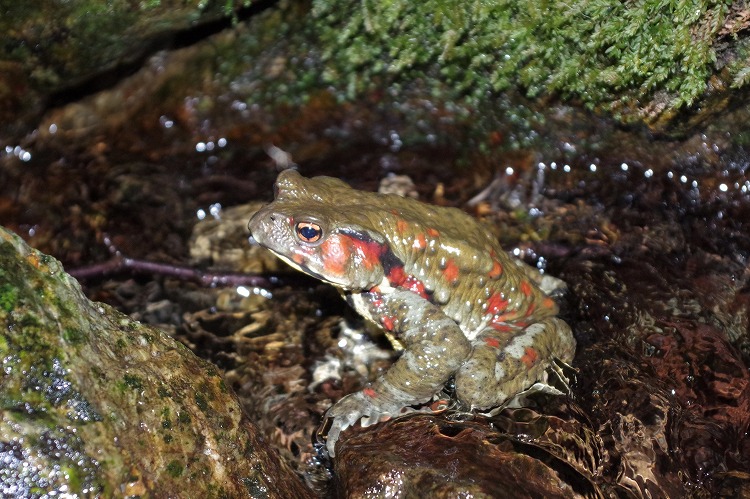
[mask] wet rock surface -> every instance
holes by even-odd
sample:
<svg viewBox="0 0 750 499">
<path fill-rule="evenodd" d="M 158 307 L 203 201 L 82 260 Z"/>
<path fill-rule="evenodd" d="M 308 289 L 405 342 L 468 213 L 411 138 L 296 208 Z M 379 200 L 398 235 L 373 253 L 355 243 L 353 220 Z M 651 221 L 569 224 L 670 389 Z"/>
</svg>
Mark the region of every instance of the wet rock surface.
<svg viewBox="0 0 750 499">
<path fill-rule="evenodd" d="M 591 481 L 593 474 L 576 468 L 578 464 L 571 459 L 577 451 L 588 452 L 586 445 L 570 445 L 569 454 L 565 453 L 564 442 L 551 442 L 545 432 L 554 437 L 558 429 L 553 427 L 558 421 L 549 422 L 524 410 L 517 427 L 512 429 L 498 421 L 497 427 L 491 421 L 452 421 L 432 416 L 403 417 L 389 424 L 383 424 L 369 431 L 351 431 L 335 466 L 339 478 L 339 492 L 346 497 L 364 497 L 370 494 L 377 497 L 454 497 L 462 495 L 478 497 L 559 497 L 592 496 L 598 489 Z M 564 430 L 572 443 L 576 442 L 571 437 L 576 429 L 569 424 Z M 592 456 L 583 455 L 581 461 Z"/>
<path fill-rule="evenodd" d="M 0 355 L 3 365 L 1 392 L 0 454 L 3 464 L 0 473 L 0 489 L 4 497 L 42 497 L 63 494 L 79 497 L 163 497 L 178 492 L 185 497 L 308 497 L 302 482 L 277 457 L 245 415 L 218 370 L 157 329 L 133 321 L 107 305 L 90 302 L 55 259 L 30 249 L 15 235 L 0 228 L 0 325 Z"/>
</svg>

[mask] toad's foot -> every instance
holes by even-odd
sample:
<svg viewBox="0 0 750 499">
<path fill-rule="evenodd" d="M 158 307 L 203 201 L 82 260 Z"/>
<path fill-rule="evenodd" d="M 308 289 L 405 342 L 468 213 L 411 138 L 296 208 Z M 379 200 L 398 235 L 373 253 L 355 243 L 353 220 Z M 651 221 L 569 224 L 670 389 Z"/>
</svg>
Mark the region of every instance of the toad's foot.
<svg viewBox="0 0 750 499">
<path fill-rule="evenodd" d="M 322 424 L 323 428 L 331 421 L 331 426 L 327 433 L 326 446 L 330 456 L 335 458 L 335 445 L 341 433 L 361 419 L 361 426 L 366 427 L 379 422 L 387 420 L 407 412 L 406 408 L 399 404 L 391 404 L 375 396 L 371 388 L 351 394 L 343 398 L 328 410 Z"/>
</svg>

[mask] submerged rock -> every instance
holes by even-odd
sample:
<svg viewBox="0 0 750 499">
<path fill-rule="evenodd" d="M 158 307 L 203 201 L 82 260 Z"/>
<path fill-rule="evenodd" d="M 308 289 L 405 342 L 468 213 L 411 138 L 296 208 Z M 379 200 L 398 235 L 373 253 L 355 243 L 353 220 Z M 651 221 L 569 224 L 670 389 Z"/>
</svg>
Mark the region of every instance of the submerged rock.
<svg viewBox="0 0 750 499">
<path fill-rule="evenodd" d="M 189 350 L 159 330 L 134 321 L 103 304 L 88 301 L 76 281 L 66 275 L 58 261 L 27 246 L 20 238 L 0 227 L 0 355 L 4 371 L 0 387 L 0 461 L 0 488 L 3 496 L 28 497 L 66 493 L 75 496 L 142 496 L 165 497 L 179 491 L 186 497 L 306 497 L 311 494 L 259 436 L 215 367 L 195 357 Z"/>
</svg>

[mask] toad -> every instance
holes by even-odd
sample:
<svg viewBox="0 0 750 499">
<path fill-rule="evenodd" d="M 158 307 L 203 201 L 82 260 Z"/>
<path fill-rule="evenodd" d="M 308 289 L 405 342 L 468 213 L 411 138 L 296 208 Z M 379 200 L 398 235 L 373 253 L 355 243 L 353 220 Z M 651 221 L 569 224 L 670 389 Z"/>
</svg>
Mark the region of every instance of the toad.
<svg viewBox="0 0 750 499">
<path fill-rule="evenodd" d="M 546 369 L 556 360 L 571 362 L 576 346 L 570 327 L 558 317 L 558 306 L 551 296 L 565 287 L 564 283 L 506 254 L 494 237 L 475 219 L 456 208 L 431 206 L 413 199 L 354 190 L 341 180 L 328 177 L 305 178 L 294 170 L 284 170 L 275 183 L 275 200 L 252 217 L 248 226 L 255 240 L 292 266 L 340 289 L 347 302 L 362 316 L 378 325 L 404 348 L 402 354 L 390 368 L 362 391 L 345 396 L 328 410 L 326 417 L 331 423 L 326 445 L 332 457 L 340 432 L 360 420 L 363 427 L 402 413 L 403 408 L 428 402 L 452 379 L 459 406 L 473 411 L 501 406 L 514 396 L 546 378 Z"/>
</svg>

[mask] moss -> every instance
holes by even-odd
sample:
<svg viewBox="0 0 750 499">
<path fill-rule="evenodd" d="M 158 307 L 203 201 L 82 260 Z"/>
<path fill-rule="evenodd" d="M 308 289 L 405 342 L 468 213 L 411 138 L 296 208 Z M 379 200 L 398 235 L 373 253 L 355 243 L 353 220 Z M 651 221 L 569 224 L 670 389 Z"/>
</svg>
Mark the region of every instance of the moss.
<svg viewBox="0 0 750 499">
<path fill-rule="evenodd" d="M 79 344 L 87 338 L 85 333 L 81 329 L 69 327 L 64 329 L 62 334 L 64 341 L 70 344 Z"/>
<path fill-rule="evenodd" d="M 524 89 L 527 95 L 555 94 L 582 101 L 587 107 L 619 112 L 633 108 L 659 95 L 669 95 L 669 108 L 677 109 L 692 103 L 706 91 L 706 83 L 715 68 L 717 35 L 729 10 L 727 1 L 673 0 L 622 2 L 612 0 L 521 2 L 494 1 L 474 2 L 443 1 L 409 2 L 403 0 L 348 2 L 316 0 L 313 7 L 328 69 L 325 75 L 330 82 L 356 91 L 387 74 L 404 81 L 435 75 L 477 103 L 491 93 L 517 86 Z M 742 85 L 747 83 L 747 60 L 734 69 L 736 83 Z"/>
<path fill-rule="evenodd" d="M 209 409 L 208 402 L 205 396 L 204 395 L 200 393 L 196 393 L 195 396 L 195 402 L 198 407 L 201 411 L 205 412 Z"/>
<path fill-rule="evenodd" d="M 128 387 L 134 390 L 142 390 L 144 385 L 142 381 L 139 377 L 135 375 L 125 374 L 123 377 L 123 383 Z"/>
<path fill-rule="evenodd" d="M 13 286 L 9 284 L 0 285 L 0 308 L 6 312 L 11 312 L 15 307 L 15 305 L 18 299 L 18 290 Z"/>
<path fill-rule="evenodd" d="M 182 464 L 175 460 L 173 460 L 167 464 L 166 470 L 169 475 L 175 478 L 179 477 L 184 473 L 184 468 Z"/>
</svg>

